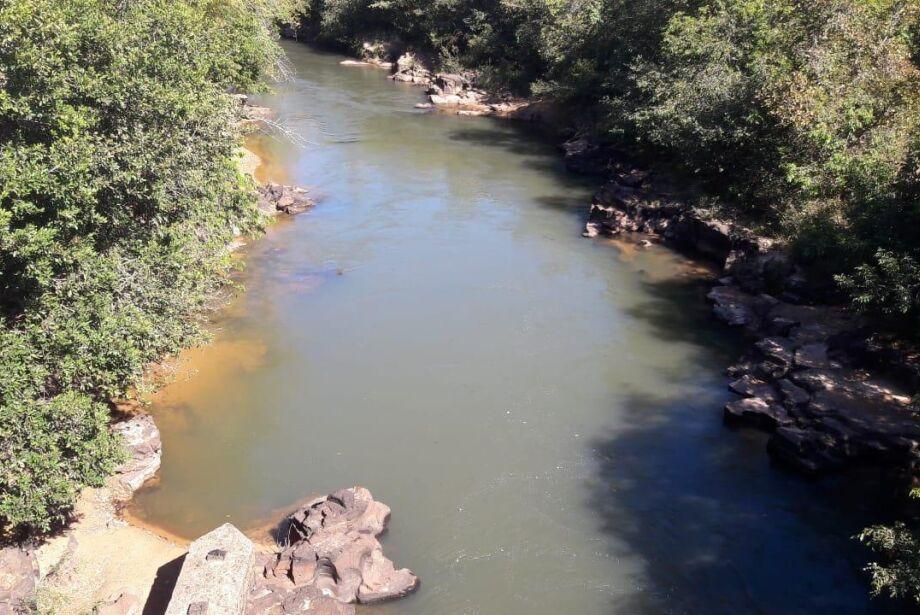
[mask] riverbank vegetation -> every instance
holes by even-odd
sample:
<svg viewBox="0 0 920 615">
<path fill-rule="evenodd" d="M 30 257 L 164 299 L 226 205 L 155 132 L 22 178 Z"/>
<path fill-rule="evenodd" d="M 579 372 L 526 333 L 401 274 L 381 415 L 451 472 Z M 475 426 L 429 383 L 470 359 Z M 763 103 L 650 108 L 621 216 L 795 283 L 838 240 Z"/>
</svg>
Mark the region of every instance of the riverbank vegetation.
<svg viewBox="0 0 920 615">
<path fill-rule="evenodd" d="M 579 126 L 650 160 L 663 161 L 716 196 L 727 214 L 791 242 L 801 258 L 848 295 L 855 307 L 916 335 L 920 321 L 920 4 L 915 0 L 637 0 L 382 0 L 311 0 L 304 23 L 319 41 L 357 50 L 362 40 L 395 38 L 430 54 L 445 71 L 473 69 L 487 86 L 556 99 L 587 120 Z"/>
<path fill-rule="evenodd" d="M 82 486 L 101 483 L 121 457 L 121 447 L 108 431 L 110 400 L 126 395 L 140 380 L 146 365 L 193 342 L 201 333 L 194 319 L 229 268 L 228 247 L 235 230 L 248 231 L 258 227 L 252 184 L 236 170 L 239 137 L 234 126 L 238 104 L 229 91 L 256 87 L 280 59 L 274 20 L 289 17 L 292 6 L 282 0 L 6 0 L 0 8 L 0 534 L 7 536 L 47 530 L 64 518 Z"/>
</svg>

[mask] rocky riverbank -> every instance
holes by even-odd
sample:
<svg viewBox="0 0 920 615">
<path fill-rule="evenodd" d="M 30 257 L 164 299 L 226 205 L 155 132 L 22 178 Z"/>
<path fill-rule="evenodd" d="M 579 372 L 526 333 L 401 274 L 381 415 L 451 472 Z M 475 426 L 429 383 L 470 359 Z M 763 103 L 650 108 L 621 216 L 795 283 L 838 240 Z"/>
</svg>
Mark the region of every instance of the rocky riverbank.
<svg viewBox="0 0 920 615">
<path fill-rule="evenodd" d="M 768 450 L 777 461 L 811 476 L 860 464 L 880 465 L 911 484 L 920 477 L 920 420 L 908 394 L 920 381 L 920 363 L 912 353 L 878 346 L 878 337 L 863 319 L 841 307 L 821 301 L 828 296 L 828 287 L 811 279 L 778 242 L 758 236 L 742 226 L 713 216 L 664 191 L 656 190 L 647 173 L 623 163 L 621 158 L 586 139 L 575 139 L 562 146 L 569 166 L 575 170 L 604 171 L 610 178 L 596 194 L 590 207 L 584 235 L 588 237 L 643 233 L 675 247 L 706 257 L 722 268 L 719 281 L 708 294 L 715 316 L 730 326 L 740 328 L 751 340 L 750 350 L 727 372 L 733 380 L 729 386 L 740 398 L 727 404 L 723 412 L 726 425 L 755 427 L 771 433 Z"/>
</svg>

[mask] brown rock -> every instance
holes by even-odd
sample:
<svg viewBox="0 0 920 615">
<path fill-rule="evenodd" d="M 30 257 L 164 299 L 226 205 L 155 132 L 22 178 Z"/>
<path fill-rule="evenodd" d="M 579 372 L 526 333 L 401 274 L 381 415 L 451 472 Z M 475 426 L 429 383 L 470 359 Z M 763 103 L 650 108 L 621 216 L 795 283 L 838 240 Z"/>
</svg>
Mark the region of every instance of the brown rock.
<svg viewBox="0 0 920 615">
<path fill-rule="evenodd" d="M 4 615 L 21 612 L 25 612 L 25 608 L 34 595 L 39 578 L 39 568 L 37 559 L 32 548 L 12 546 L 0 550 L 0 614 Z"/>
<path fill-rule="evenodd" d="M 133 416 L 127 420 L 112 425 L 112 431 L 123 438 L 126 450 L 129 455 L 128 460 L 116 468 L 116 478 L 127 494 L 120 494 L 124 497 L 128 496 L 141 487 L 143 483 L 155 475 L 160 466 L 162 449 L 160 434 L 151 415 L 142 414 Z"/>
<path fill-rule="evenodd" d="M 307 210 L 315 204 L 313 200 L 308 197 L 308 192 L 305 188 L 278 184 L 273 182 L 269 182 L 258 188 L 258 206 L 262 212 L 270 215 L 280 213 L 295 215 Z"/>
<path fill-rule="evenodd" d="M 385 530 L 391 510 L 382 503 L 375 501 L 368 490 L 355 486 L 314 500 L 288 517 L 281 527 L 285 548 L 264 567 L 263 577 L 257 582 L 250 599 L 250 612 L 274 612 L 269 609 L 280 605 L 280 613 L 315 612 L 290 610 L 288 602 L 294 590 L 305 590 L 299 596 L 315 602 L 310 596 L 318 595 L 342 603 L 358 602 L 369 603 L 401 597 L 416 589 L 419 580 L 409 569 L 397 569 L 384 555 L 377 537 Z M 257 605 L 264 611 L 254 611 Z"/>
</svg>

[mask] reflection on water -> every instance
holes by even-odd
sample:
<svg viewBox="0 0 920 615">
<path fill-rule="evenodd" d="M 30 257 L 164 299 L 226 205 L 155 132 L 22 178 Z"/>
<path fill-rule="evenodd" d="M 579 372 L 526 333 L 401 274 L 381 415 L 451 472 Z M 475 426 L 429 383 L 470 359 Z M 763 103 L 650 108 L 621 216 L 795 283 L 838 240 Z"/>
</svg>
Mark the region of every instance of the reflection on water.
<svg viewBox="0 0 920 615">
<path fill-rule="evenodd" d="M 322 200 L 316 209 L 276 228 L 248 249 L 244 292 L 216 324 L 215 344 L 186 354 L 190 373 L 156 396 L 152 408 L 164 434 L 162 479 L 138 495 L 132 514 L 176 534 L 192 537 L 228 520 L 254 532 L 272 515 L 307 496 L 362 483 L 395 511 L 385 547 L 396 562 L 413 568 L 423 580 L 420 592 L 406 600 L 372 609 L 377 613 L 444 614 L 760 613 L 878 613 L 883 607 L 869 602 L 859 569 L 862 554 L 849 538 L 865 516 L 838 482 L 808 483 L 771 469 L 759 434 L 725 432 L 719 421 L 726 383 L 719 370 L 739 349 L 710 319 L 695 266 L 655 246 L 645 251 L 579 237 L 591 185 L 561 172 L 557 154 L 536 136 L 509 123 L 416 112 L 420 90 L 386 81 L 380 71 L 340 67 L 339 58 L 292 45 L 286 47 L 298 76 L 261 102 L 279 110 L 279 120 L 312 144 L 302 148 L 266 135 L 250 142 L 268 161 L 265 171 L 311 187 Z"/>
</svg>

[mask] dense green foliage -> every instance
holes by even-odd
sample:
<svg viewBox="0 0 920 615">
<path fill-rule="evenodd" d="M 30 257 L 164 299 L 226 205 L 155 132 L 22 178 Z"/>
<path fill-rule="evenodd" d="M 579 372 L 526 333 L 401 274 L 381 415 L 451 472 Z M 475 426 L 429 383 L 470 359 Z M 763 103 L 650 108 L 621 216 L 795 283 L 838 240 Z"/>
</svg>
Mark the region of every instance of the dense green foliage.
<svg viewBox="0 0 920 615">
<path fill-rule="evenodd" d="M 137 383 L 146 364 L 189 343 L 200 332 L 191 316 L 202 307 L 229 264 L 227 245 L 235 228 L 255 227 L 252 187 L 236 168 L 235 104 L 227 89 L 252 87 L 279 58 L 271 20 L 284 8 L 269 0 L 1 0 L 0 5 L 0 533 L 45 530 L 63 518 L 81 486 L 100 483 L 123 454 L 108 430 L 108 400 L 125 394 Z"/>
<path fill-rule="evenodd" d="M 920 4 L 916 0 L 477 0 L 312 0 L 306 19 L 321 40 L 352 48 L 365 37 L 395 37 L 432 54 L 446 69 L 474 68 L 487 83 L 563 100 L 569 109 L 579 107 L 601 134 L 697 179 L 741 219 L 791 242 L 804 260 L 837 279 L 859 308 L 878 315 L 893 315 L 915 328 L 920 312 Z"/>
<path fill-rule="evenodd" d="M 897 523 L 891 526 L 874 526 L 863 531 L 858 537 L 883 558 L 883 562 L 875 562 L 869 565 L 868 570 L 872 577 L 873 594 L 877 595 L 886 594 L 895 598 L 904 598 L 920 604 L 920 533 L 903 523 Z M 912 495 L 916 498 L 920 498 L 920 489 L 915 489 Z"/>
</svg>

